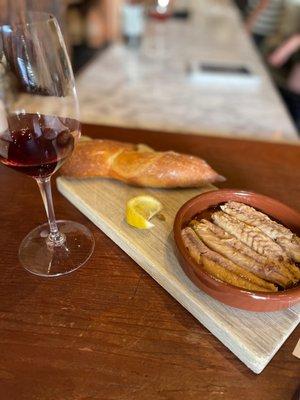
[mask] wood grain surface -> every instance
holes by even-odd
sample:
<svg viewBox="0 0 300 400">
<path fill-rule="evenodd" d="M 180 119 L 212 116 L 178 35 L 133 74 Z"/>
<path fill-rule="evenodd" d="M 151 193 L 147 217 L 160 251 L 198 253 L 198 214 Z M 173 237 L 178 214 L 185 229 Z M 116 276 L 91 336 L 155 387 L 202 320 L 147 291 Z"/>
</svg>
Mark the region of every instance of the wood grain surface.
<svg viewBox="0 0 300 400">
<path fill-rule="evenodd" d="M 185 274 L 178 261 L 174 251 L 173 226 L 175 216 L 180 207 L 187 201 L 201 193 L 213 189 L 209 186 L 195 189 L 180 189 L 166 190 L 146 188 L 135 188 L 116 181 L 96 178 L 83 180 L 59 177 L 56 183 L 60 192 L 135 261 L 197 319 L 255 373 L 261 373 L 274 355 L 298 324 L 300 320 L 300 304 L 280 312 L 258 313 L 244 311 L 229 307 L 213 299 L 195 286 Z M 138 195 L 148 195 L 153 196 L 160 201 L 163 207 L 162 211 L 163 219 L 153 218 L 155 226 L 150 230 L 138 230 L 129 226 L 124 219 L 125 211 L 125 206 L 128 200 Z"/>
<path fill-rule="evenodd" d="M 35 277 L 22 270 L 17 260 L 17 248 L 23 237 L 45 219 L 40 197 L 34 181 L 13 171 L 1 167 L 0 178 L 1 257 L 0 298 L 0 398 L 7 400 L 48 400 L 149 399 L 153 400 L 180 399 L 224 399 L 291 400 L 299 385 L 300 368 L 298 359 L 291 355 L 299 337 L 299 329 L 293 333 L 263 372 L 257 376 L 250 371 L 210 333 L 109 239 L 54 189 L 57 218 L 72 219 L 85 224 L 95 235 L 96 249 L 91 261 L 77 272 L 64 278 L 48 280 Z M 179 150 L 202 156 L 229 179 L 222 186 L 254 190 L 274 197 L 300 210 L 300 147 L 280 144 L 267 144 L 258 142 L 188 136 L 90 126 L 84 126 L 84 133 L 92 136 L 144 142 L 157 148 Z"/>
</svg>

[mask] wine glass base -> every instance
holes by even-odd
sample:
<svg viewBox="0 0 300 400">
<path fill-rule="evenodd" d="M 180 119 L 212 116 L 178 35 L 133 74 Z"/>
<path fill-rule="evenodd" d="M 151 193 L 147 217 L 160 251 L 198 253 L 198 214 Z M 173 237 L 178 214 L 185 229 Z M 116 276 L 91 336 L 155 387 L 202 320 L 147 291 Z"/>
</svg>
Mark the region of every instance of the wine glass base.
<svg viewBox="0 0 300 400">
<path fill-rule="evenodd" d="M 47 243 L 47 238 L 49 234 L 49 224 L 44 224 L 31 231 L 23 240 L 19 249 L 19 259 L 23 267 L 32 274 L 45 277 L 54 277 L 64 275 L 73 272 L 84 264 L 90 257 L 94 249 L 95 242 L 92 233 L 84 226 L 78 223 L 70 221 L 58 220 L 57 225 L 60 233 L 64 234 L 66 238 L 65 243 L 61 246 L 49 246 Z"/>
</svg>

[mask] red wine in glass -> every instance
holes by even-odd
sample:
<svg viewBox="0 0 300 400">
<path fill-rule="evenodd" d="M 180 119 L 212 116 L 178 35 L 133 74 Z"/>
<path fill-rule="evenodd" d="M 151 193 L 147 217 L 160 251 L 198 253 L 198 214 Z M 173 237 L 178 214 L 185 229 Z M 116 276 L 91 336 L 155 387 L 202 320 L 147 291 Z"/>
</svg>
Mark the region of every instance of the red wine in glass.
<svg viewBox="0 0 300 400">
<path fill-rule="evenodd" d="M 157 0 L 155 5 L 151 7 L 149 11 L 149 15 L 150 17 L 160 21 L 165 21 L 171 17 L 170 1 L 168 0 Z"/>
<path fill-rule="evenodd" d="M 168 20 L 171 16 L 171 12 L 168 11 L 160 13 L 155 9 L 149 11 L 149 16 L 152 18 L 162 22 Z"/>
<path fill-rule="evenodd" d="M 34 178 L 45 178 L 53 174 L 71 154 L 73 150 L 75 141 L 79 136 L 80 123 L 72 118 L 65 118 L 35 114 L 12 114 L 7 119 L 8 126 L 6 130 L 0 134 L 0 162 L 7 166 Z"/>
<path fill-rule="evenodd" d="M 38 185 L 44 205 L 48 222 L 30 231 L 21 243 L 18 253 L 20 263 L 28 271 L 38 276 L 51 277 L 64 275 L 74 271 L 86 263 L 94 250 L 94 241 L 92 233 L 84 226 L 76 222 L 65 220 L 56 221 L 51 190 L 51 177 L 71 154 L 80 135 L 79 108 L 73 73 L 64 42 L 58 23 L 54 17 L 46 13 L 28 11 L 22 18 L 17 17 L 12 24 L 0 25 L 0 65 L 1 69 L 0 90 L 1 94 L 0 105 L 0 163 L 35 179 Z"/>
</svg>

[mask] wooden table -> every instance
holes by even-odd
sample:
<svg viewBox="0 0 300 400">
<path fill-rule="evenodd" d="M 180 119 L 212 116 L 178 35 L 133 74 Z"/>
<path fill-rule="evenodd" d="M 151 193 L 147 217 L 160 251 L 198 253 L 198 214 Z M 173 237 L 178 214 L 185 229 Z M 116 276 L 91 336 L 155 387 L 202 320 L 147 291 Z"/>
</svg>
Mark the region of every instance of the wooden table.
<svg viewBox="0 0 300 400">
<path fill-rule="evenodd" d="M 18 245 L 27 232 L 45 220 L 41 199 L 34 181 L 1 166 L 0 181 L 1 238 L 0 243 L 1 258 L 0 299 L 0 398 L 7 400 L 114 400 L 118 399 L 189 400 L 195 399 L 291 400 L 299 384 L 300 362 L 291 354 L 299 337 L 299 330 L 294 332 L 263 372 L 257 376 L 248 370 L 242 363 L 98 229 L 54 190 L 57 218 L 72 219 L 85 224 L 94 232 L 96 243 L 95 253 L 87 265 L 71 275 L 57 279 L 43 279 L 32 276 L 20 267 L 17 257 Z M 222 186 L 254 190 L 275 197 L 300 210 L 300 146 L 228 139 L 121 129 L 86 125 L 83 133 L 93 136 L 147 143 L 159 149 L 174 149 L 202 156 L 229 179 Z"/>
</svg>

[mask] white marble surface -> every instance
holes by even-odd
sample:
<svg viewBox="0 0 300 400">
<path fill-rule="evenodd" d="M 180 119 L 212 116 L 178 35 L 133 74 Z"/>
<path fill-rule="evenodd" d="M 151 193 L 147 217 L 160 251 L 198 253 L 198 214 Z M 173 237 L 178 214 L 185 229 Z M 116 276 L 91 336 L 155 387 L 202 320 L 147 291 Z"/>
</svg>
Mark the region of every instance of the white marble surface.
<svg viewBox="0 0 300 400">
<path fill-rule="evenodd" d="M 208 133 L 214 135 L 249 137 L 266 140 L 283 140 L 292 141 L 297 140 L 296 130 L 265 69 L 243 27 L 236 9 L 229 4 L 220 5 L 214 0 L 189 0 L 194 10 L 192 18 L 187 22 L 172 19 L 165 23 L 149 22 L 142 47 L 139 51 L 133 51 L 120 44 L 115 44 L 95 59 L 77 78 L 77 86 L 81 107 L 82 121 L 86 122 L 119 126 L 162 130 L 187 133 Z M 260 86 L 244 88 L 240 85 L 228 85 L 216 87 L 199 85 L 190 82 L 186 70 L 189 61 L 221 62 L 246 65 L 260 77 Z M 203 8 L 204 3 L 211 2 L 215 5 Z"/>
</svg>

